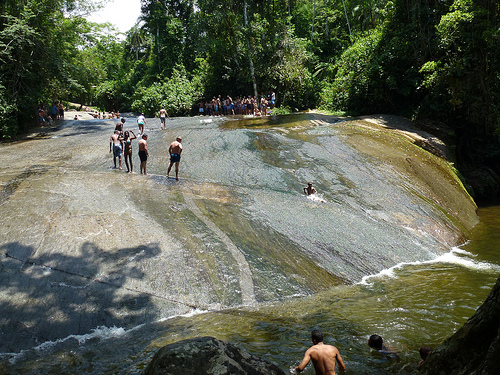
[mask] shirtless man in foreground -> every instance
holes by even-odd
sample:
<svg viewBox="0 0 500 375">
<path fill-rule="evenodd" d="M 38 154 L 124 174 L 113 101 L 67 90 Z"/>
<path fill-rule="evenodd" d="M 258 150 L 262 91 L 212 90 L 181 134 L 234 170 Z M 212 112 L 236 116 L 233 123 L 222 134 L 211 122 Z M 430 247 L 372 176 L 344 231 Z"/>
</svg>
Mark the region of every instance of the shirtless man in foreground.
<svg viewBox="0 0 500 375">
<path fill-rule="evenodd" d="M 179 135 L 179 137 L 177 137 L 176 141 L 172 142 L 169 147 L 170 160 L 170 164 L 167 171 L 167 177 L 169 177 L 169 174 L 172 167 L 175 162 L 175 166 L 176 180 L 178 180 L 179 164 L 183 147 L 182 146 L 181 141 L 182 143 L 182 139 Z"/>
<path fill-rule="evenodd" d="M 321 331 L 317 330 L 313 330 L 311 336 L 313 344 L 306 352 L 303 361 L 294 369 L 298 372 L 302 372 L 311 359 L 315 369 L 316 375 L 335 375 L 335 366 L 337 361 L 341 371 L 345 371 L 345 366 L 341 356 L 337 348 L 331 345 L 327 345 L 323 343 L 323 335 Z"/>
</svg>

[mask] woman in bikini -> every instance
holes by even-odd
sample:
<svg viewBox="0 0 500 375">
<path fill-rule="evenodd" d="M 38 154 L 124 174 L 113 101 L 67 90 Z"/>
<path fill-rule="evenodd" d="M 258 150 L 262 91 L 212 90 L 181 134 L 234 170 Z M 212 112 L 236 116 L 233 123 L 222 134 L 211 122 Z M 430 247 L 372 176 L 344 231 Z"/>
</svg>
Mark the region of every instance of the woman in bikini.
<svg viewBox="0 0 500 375">
<path fill-rule="evenodd" d="M 129 135 L 131 134 L 127 131 L 125 131 L 123 140 L 124 144 L 124 150 L 125 162 L 127 169 L 127 173 L 132 173 L 133 171 L 132 156 L 132 145 L 131 141 L 137 138 L 137 137 L 133 131 L 130 131 L 133 135 L 133 137 Z"/>
</svg>

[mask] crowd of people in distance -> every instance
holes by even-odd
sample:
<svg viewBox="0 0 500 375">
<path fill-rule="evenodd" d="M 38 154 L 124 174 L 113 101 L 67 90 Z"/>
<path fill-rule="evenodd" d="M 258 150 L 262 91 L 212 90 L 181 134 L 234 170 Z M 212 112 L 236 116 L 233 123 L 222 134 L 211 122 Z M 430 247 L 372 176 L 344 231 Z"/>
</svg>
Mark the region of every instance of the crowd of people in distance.
<svg viewBox="0 0 500 375">
<path fill-rule="evenodd" d="M 54 101 L 51 106 L 47 108 L 47 106 L 43 103 L 40 104 L 37 109 L 37 113 L 39 126 L 44 127 L 52 124 L 58 120 L 64 120 L 64 114 L 67 109 L 61 101 Z M 81 109 L 86 112 L 91 116 L 96 119 L 120 119 L 121 115 L 119 111 L 103 112 L 97 112 L 93 110 L 86 106 Z M 78 114 L 75 114 L 73 120 L 78 120 Z"/>
<path fill-rule="evenodd" d="M 102 113 L 100 112 L 90 111 L 89 114 L 95 119 L 120 119 L 121 115 L 119 111 L 103 112 Z"/>
<path fill-rule="evenodd" d="M 251 96 L 238 97 L 234 100 L 229 95 L 224 98 L 220 95 L 209 100 L 202 100 L 198 102 L 198 115 L 213 116 L 242 115 L 265 116 L 269 115 L 275 107 L 276 101 L 276 97 L 275 92 L 271 91 L 267 95 L 263 94 L 258 98 Z"/>
<path fill-rule="evenodd" d="M 54 101 L 48 109 L 43 102 L 37 107 L 38 120 L 39 126 L 44 127 L 53 123 L 57 120 L 64 120 L 64 115 L 65 107 L 61 101 Z"/>
</svg>

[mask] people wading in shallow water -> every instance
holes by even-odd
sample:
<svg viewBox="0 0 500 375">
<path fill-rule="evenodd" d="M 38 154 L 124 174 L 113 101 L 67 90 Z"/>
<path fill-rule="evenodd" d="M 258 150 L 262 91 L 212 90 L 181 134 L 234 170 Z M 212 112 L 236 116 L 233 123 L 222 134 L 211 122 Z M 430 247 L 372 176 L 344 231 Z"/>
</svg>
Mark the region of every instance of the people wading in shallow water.
<svg viewBox="0 0 500 375">
<path fill-rule="evenodd" d="M 123 139 L 120 135 L 120 132 L 116 129 L 114 133 L 110 138 L 110 153 L 113 152 L 113 156 L 114 166 L 115 170 L 117 168 L 116 159 L 117 157 L 119 160 L 119 167 L 120 171 L 122 169 L 121 165 L 122 159 L 122 146 L 121 141 L 122 143 Z"/>
<path fill-rule="evenodd" d="M 181 142 L 182 142 L 182 138 L 180 136 L 176 138 L 176 140 L 171 143 L 169 147 L 170 160 L 170 164 L 167 171 L 167 177 L 169 177 L 169 174 L 172 167 L 175 163 L 175 168 L 176 180 L 178 180 L 179 164 L 181 157 L 182 150 L 183 148 Z"/>
<path fill-rule="evenodd" d="M 132 145 L 131 141 L 137 138 L 137 137 L 133 131 L 126 131 L 125 130 L 123 139 L 124 147 L 124 154 L 125 162 L 127 169 L 127 173 L 133 173 L 132 152 Z M 131 132 L 133 136 L 129 136 Z"/>
<path fill-rule="evenodd" d="M 400 358 L 398 352 L 394 349 L 390 347 L 384 345 L 382 337 L 376 334 L 372 335 L 371 335 L 368 341 L 368 344 L 370 348 L 374 349 L 380 354 L 384 356 L 390 358 L 396 359 Z"/>
<path fill-rule="evenodd" d="M 345 371 L 345 366 L 342 358 L 337 348 L 331 345 L 327 345 L 323 343 L 323 333 L 319 330 L 312 330 L 311 337 L 313 344 L 306 352 L 301 364 L 294 369 L 298 372 L 302 372 L 309 362 L 312 360 L 316 375 L 335 375 L 335 366 L 337 362 L 341 371 Z"/>
<path fill-rule="evenodd" d="M 146 168 L 147 160 L 149 155 L 147 147 L 147 141 L 148 135 L 144 134 L 143 133 L 141 141 L 140 139 L 138 143 L 139 149 L 139 157 L 141 162 L 140 165 L 140 173 L 143 174 L 147 175 Z"/>
</svg>

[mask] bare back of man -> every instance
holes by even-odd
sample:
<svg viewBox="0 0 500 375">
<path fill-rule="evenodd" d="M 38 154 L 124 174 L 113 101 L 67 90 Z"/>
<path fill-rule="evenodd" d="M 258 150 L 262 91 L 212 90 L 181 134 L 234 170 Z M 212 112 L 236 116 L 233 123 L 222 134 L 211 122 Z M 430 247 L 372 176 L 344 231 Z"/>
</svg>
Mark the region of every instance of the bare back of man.
<svg viewBox="0 0 500 375">
<path fill-rule="evenodd" d="M 302 361 L 299 366 L 294 369 L 299 372 L 303 371 L 309 362 L 312 361 L 315 369 L 316 375 L 336 375 L 335 368 L 337 361 L 339 366 L 339 367 L 343 372 L 345 369 L 345 365 L 338 349 L 334 346 L 324 344 L 322 340 L 322 333 L 320 332 L 321 336 L 314 337 L 316 331 L 313 331 L 313 336 L 312 340 L 314 345 L 307 350 Z"/>
<path fill-rule="evenodd" d="M 317 375 L 335 375 L 335 367 L 337 358 L 340 356 L 338 349 L 336 347 L 320 343 L 308 349 L 311 350 L 309 354 L 313 364 L 314 368 Z"/>
<path fill-rule="evenodd" d="M 162 107 L 159 112 L 159 114 L 161 125 L 161 130 L 166 129 L 166 117 L 168 117 L 168 114 L 164 107 Z"/>
</svg>

